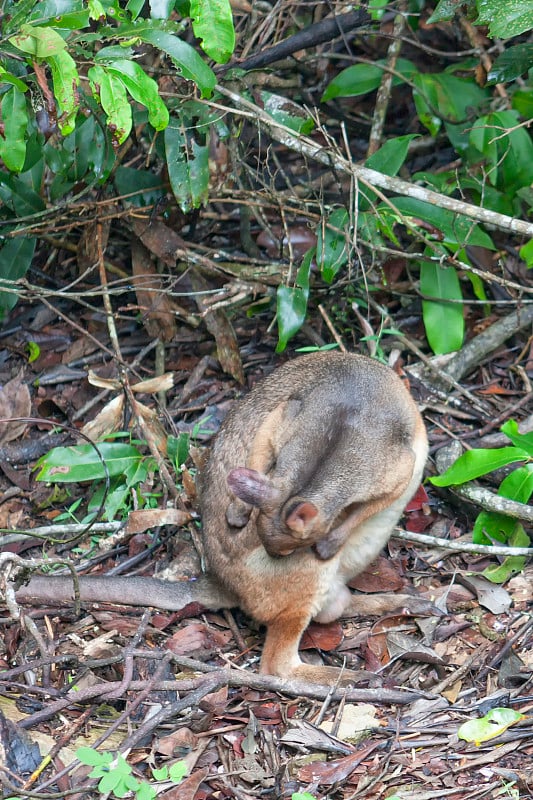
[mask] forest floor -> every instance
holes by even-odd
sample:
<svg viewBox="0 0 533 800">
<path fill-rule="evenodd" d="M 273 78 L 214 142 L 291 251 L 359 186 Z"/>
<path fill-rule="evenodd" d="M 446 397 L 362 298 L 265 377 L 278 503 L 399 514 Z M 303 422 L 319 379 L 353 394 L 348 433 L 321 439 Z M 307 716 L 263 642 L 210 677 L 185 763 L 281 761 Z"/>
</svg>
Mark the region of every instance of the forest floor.
<svg viewBox="0 0 533 800">
<path fill-rule="evenodd" d="M 533 569 L 525 557 L 508 569 L 504 585 L 489 581 L 483 572 L 500 566 L 506 555 L 469 548 L 479 507 L 454 491 L 425 483 L 408 507 L 398 531 L 376 563 L 350 585 L 359 592 L 409 592 L 433 602 L 435 611 L 418 617 L 405 609 L 378 619 L 369 617 L 309 627 L 301 644 L 303 659 L 368 671 L 369 677 L 353 689 L 307 687 L 256 674 L 264 633 L 240 612 L 214 613 L 192 608 L 185 614 L 104 604 L 86 605 L 77 616 L 71 608 L 5 606 L 0 643 L 0 771 L 5 797 L 99 796 L 96 778 L 75 760 L 80 746 L 124 753 L 137 779 L 146 782 L 167 800 L 193 800 L 312 797 L 335 800 L 533 798 L 533 659 L 531 606 Z M 276 355 L 272 297 L 286 262 L 253 218 L 250 231 L 259 250 L 253 258 L 243 253 L 243 227 L 235 213 L 235 200 L 250 208 L 261 204 L 274 229 L 283 216 L 258 170 L 254 187 L 226 192 L 191 217 L 154 222 L 153 235 L 140 230 L 149 217 L 115 212 L 110 229 L 102 220 L 104 205 L 97 196 L 86 221 L 71 222 L 67 234 L 52 229 L 31 280 L 43 286 L 43 297 L 22 298 L 0 332 L 0 418 L 34 418 L 0 428 L 0 520 L 4 581 L 10 576 L 11 558 L 56 561 L 68 558 L 91 573 L 151 575 L 173 563 L 183 579 L 200 570 L 194 542 L 198 516 L 194 479 L 201 455 L 235 398 L 301 349 L 329 344 L 383 358 L 405 377 L 424 415 L 431 446 L 426 476 L 436 475 L 435 453 L 454 440 L 472 448 L 507 446 L 500 425 L 515 418 L 524 434 L 531 429 L 532 338 L 520 319 L 519 297 L 505 282 L 531 284 L 513 249 L 502 246 L 499 261 L 483 262 L 496 278 L 486 291 L 503 304 L 490 307 L 465 299 L 466 341 L 480 344 L 475 355 L 446 382 L 443 361 L 432 361 L 422 322 L 421 302 L 406 260 L 399 253 L 363 269 L 360 263 L 328 286 L 315 279 L 306 323 L 284 354 Z M 36 480 L 36 462 L 54 447 L 72 443 L 97 414 L 106 434 L 115 424 L 145 457 L 147 436 L 164 453 L 169 433 L 178 447 L 191 435 L 188 461 L 171 488 L 158 467 L 146 469 L 136 488 L 104 498 L 101 481 L 90 480 L 82 462 L 80 481 L 66 484 Z M 151 274 L 154 255 L 162 258 L 182 247 L 192 259 L 169 280 L 177 307 L 153 306 L 130 272 Z M 300 162 L 284 146 L 255 141 L 249 130 L 243 137 L 250 170 L 267 150 L 280 175 L 297 177 Z M 458 736 L 460 726 L 502 707 L 524 716 L 478 726 L 470 742 Z M 363 135 L 364 102 L 340 105 L 354 143 Z M 155 413 L 138 426 L 140 412 L 131 405 L 131 386 L 165 372 L 173 377 L 142 388 L 134 396 Z M 413 109 L 404 97 L 397 95 L 391 133 L 404 129 Z M 310 247 L 307 222 L 295 214 L 290 224 L 295 249 Z M 186 777 L 178 784 L 151 770 L 183 762 Z M 114 525 L 100 512 L 97 526 L 87 527 L 85 515 L 115 502 Z M 126 785 L 119 765 L 103 766 L 101 774 L 114 775 L 117 797 Z M 493 472 L 481 485 L 496 492 L 503 474 Z M 106 264 L 99 274 L 82 272 L 87 261 Z M 209 274 L 192 269 L 216 264 L 223 250 L 224 264 Z M 198 309 L 197 292 L 210 292 L 210 304 Z M 124 405 L 121 381 L 125 371 L 130 382 Z M 496 332 L 503 318 L 509 320 L 504 338 Z M 430 156 L 436 161 L 454 157 L 451 151 Z M 106 311 L 106 301 L 114 308 L 114 328 Z M 231 259 L 240 269 L 231 275 Z"/>
</svg>

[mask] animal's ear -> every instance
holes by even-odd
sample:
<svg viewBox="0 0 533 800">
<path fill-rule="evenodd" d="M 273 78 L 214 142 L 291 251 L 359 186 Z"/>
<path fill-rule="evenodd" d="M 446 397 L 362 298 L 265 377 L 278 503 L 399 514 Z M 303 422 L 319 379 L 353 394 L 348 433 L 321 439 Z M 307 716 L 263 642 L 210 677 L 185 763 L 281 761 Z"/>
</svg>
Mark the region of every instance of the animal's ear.
<svg viewBox="0 0 533 800">
<path fill-rule="evenodd" d="M 227 477 L 227 482 L 229 487 L 236 497 L 249 504 L 262 510 L 269 510 L 279 502 L 279 491 L 264 474 L 252 469 L 241 467 L 230 471 Z"/>
<path fill-rule="evenodd" d="M 303 537 L 307 535 L 309 529 L 312 525 L 319 512 L 317 508 L 312 502 L 306 501 L 302 501 L 291 508 L 285 519 L 285 523 L 291 531 Z"/>
</svg>

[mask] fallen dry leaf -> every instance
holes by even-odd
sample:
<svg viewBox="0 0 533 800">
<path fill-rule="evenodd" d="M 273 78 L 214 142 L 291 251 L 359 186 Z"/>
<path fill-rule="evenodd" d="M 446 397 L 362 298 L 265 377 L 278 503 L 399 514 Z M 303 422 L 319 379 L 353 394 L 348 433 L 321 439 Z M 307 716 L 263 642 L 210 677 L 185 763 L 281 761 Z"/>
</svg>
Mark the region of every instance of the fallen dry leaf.
<svg viewBox="0 0 533 800">
<path fill-rule="evenodd" d="M 23 370 L 17 376 L 0 388 L 0 419 L 7 419 L 21 417 L 28 417 L 31 413 L 31 398 L 28 386 L 23 380 Z M 0 443 L 5 443 L 14 440 L 21 436 L 25 429 L 27 422 L 0 422 Z"/>
</svg>

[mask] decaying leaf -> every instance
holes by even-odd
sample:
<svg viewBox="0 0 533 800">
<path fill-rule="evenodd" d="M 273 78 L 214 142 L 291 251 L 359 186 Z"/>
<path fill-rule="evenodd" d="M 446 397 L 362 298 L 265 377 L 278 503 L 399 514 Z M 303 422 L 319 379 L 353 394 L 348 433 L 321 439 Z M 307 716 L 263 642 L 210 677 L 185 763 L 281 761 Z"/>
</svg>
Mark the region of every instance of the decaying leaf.
<svg viewBox="0 0 533 800">
<path fill-rule="evenodd" d="M 0 419 L 7 419 L 21 417 L 28 417 L 31 413 L 31 398 L 28 386 L 23 380 L 23 372 L 21 371 L 17 376 L 0 388 Z M 16 422 L 0 422 L 0 443 L 9 442 L 21 436 L 26 426 L 27 422 Z"/>
<path fill-rule="evenodd" d="M 176 319 L 171 299 L 164 289 L 162 280 L 155 270 L 155 266 L 146 247 L 136 239 L 132 243 L 132 261 L 133 281 L 143 321 L 149 335 L 167 342 L 173 339 L 177 331 Z"/>
</svg>

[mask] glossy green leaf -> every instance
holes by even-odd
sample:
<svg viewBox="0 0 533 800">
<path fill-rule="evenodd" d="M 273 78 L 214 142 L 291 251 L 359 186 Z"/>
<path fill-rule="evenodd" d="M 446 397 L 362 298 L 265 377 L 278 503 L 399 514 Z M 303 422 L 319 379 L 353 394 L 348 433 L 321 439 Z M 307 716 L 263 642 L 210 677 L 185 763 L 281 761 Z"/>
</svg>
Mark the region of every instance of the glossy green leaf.
<svg viewBox="0 0 533 800">
<path fill-rule="evenodd" d="M 53 26 L 51 27 L 72 30 L 78 30 L 88 26 L 90 20 L 89 9 L 84 6 L 83 0 L 39 0 L 26 21 L 39 25 Z"/>
<path fill-rule="evenodd" d="M 510 47 L 502 52 L 495 60 L 487 77 L 488 84 L 510 82 L 521 75 L 527 73 L 533 64 L 533 44 L 529 43 L 522 43 Z"/>
<path fill-rule="evenodd" d="M 505 582 L 514 575 L 520 573 L 524 567 L 526 560 L 525 556 L 506 556 L 501 564 L 490 565 L 482 571 L 482 575 L 493 583 L 501 584 Z M 529 547 L 531 543 L 529 537 L 520 523 L 515 520 L 515 524 L 506 540 L 508 546 L 513 547 Z"/>
<path fill-rule="evenodd" d="M 283 352 L 288 342 L 297 332 L 305 322 L 309 292 L 309 279 L 311 266 L 315 253 L 314 248 L 306 253 L 297 274 L 294 288 L 280 285 L 277 290 L 277 303 L 276 318 L 278 329 L 278 341 L 276 352 Z"/>
<path fill-rule="evenodd" d="M 46 59 L 60 52 L 65 49 L 66 43 L 59 33 L 52 28 L 44 27 L 37 27 L 26 23 L 21 25 L 20 33 L 14 36 L 9 39 L 10 43 L 22 51 L 34 57 L 39 58 Z"/>
<path fill-rule="evenodd" d="M 143 8 L 145 3 L 144 0 L 129 0 L 126 4 L 126 9 L 130 16 L 132 20 L 136 20 Z M 154 13 L 153 4 L 154 3 L 150 3 L 151 15 L 153 17 L 162 18 L 167 18 L 166 15 L 161 15 L 157 13 Z"/>
<path fill-rule="evenodd" d="M 36 238 L 19 236 L 6 240 L 0 250 L 0 320 L 15 306 L 18 300 L 18 292 L 16 281 L 24 276 L 31 265 L 36 245 Z"/>
<path fill-rule="evenodd" d="M 506 447 L 504 448 L 471 450 L 462 454 L 446 472 L 439 476 L 429 478 L 431 483 L 438 486 L 448 486 L 462 484 L 486 474 L 509 464 L 528 460 L 527 452 L 515 447 Z"/>
<path fill-rule="evenodd" d="M 14 75 L 7 71 L 4 67 L 0 65 L 0 83 L 9 83 L 16 87 L 20 92 L 25 92 L 28 90 L 28 86 L 24 82 Z"/>
<path fill-rule="evenodd" d="M 199 145 L 195 141 L 189 142 L 181 129 L 169 126 L 165 131 L 164 136 L 167 165 L 172 190 L 183 212 L 187 213 L 192 208 L 196 208 L 206 201 L 208 196 L 209 178 L 208 147 Z"/>
<path fill-rule="evenodd" d="M 413 97 L 419 118 L 432 135 L 436 135 L 441 126 L 442 118 L 449 122 L 461 123 L 462 127 L 470 129 L 472 109 L 478 108 L 488 101 L 488 93 L 473 82 L 448 73 L 417 73 L 412 76 L 412 80 L 415 86 Z"/>
<path fill-rule="evenodd" d="M 168 110 L 158 93 L 157 82 L 148 76 L 137 62 L 123 59 L 116 59 L 107 64 L 107 69 L 110 73 L 118 75 L 133 99 L 145 106 L 148 111 L 149 121 L 155 130 L 162 130 L 167 127 L 169 120 Z"/>
<path fill-rule="evenodd" d="M 155 173 L 130 167 L 119 166 L 115 173 L 114 180 L 118 193 L 124 196 L 126 202 L 139 206 L 152 205 L 160 201 L 165 192 L 162 178 Z"/>
<path fill-rule="evenodd" d="M 457 733 L 458 737 L 468 742 L 473 742 L 478 745 L 483 742 L 487 741 L 498 736 L 504 732 L 512 725 L 526 717 L 522 714 L 509 708 L 493 708 L 482 718 L 467 721 L 460 726 Z"/>
<path fill-rule="evenodd" d="M 365 166 L 386 175 L 395 176 L 404 163 L 407 156 L 410 142 L 417 137 L 416 133 L 388 139 L 381 147 L 366 160 Z M 359 211 L 366 211 L 376 199 L 377 195 L 366 187 L 360 187 L 359 206 Z"/>
<path fill-rule="evenodd" d="M 527 267 L 529 268 L 533 267 L 533 239 L 530 239 L 526 244 L 521 247 L 519 252 L 521 257 L 525 262 Z"/>
<path fill-rule="evenodd" d="M 477 0 L 477 5 L 479 16 L 477 20 L 478 24 L 487 24 L 489 28 L 490 37 L 497 37 L 505 39 L 513 37 L 530 30 L 533 28 L 533 0 Z"/>
<path fill-rule="evenodd" d="M 88 9 L 90 18 L 97 21 L 106 17 L 106 12 L 104 7 L 100 0 L 88 0 Z"/>
<path fill-rule="evenodd" d="M 435 354 L 442 354 L 458 350 L 462 345 L 464 337 L 464 321 L 461 286 L 456 271 L 453 267 L 446 267 L 434 262 L 422 262 L 420 269 L 420 290 L 423 295 L 434 299 L 423 300 L 422 304 L 424 325 L 428 341 Z"/>
<path fill-rule="evenodd" d="M 533 457 L 533 432 L 522 434 L 520 433 L 517 422 L 513 419 L 509 419 L 505 424 L 501 426 L 501 430 L 512 442 L 516 446 L 526 451 L 532 459 Z"/>
<path fill-rule="evenodd" d="M 137 29 L 132 26 L 131 36 L 138 36 L 141 40 L 151 44 L 156 48 L 166 53 L 172 60 L 177 70 L 185 79 L 194 81 L 200 89 L 202 96 L 210 97 L 216 83 L 216 79 L 212 70 L 199 55 L 192 46 L 175 36 L 160 29 L 141 26 Z"/>
<path fill-rule="evenodd" d="M 328 85 L 322 97 L 322 102 L 338 97 L 360 96 L 377 89 L 381 82 L 383 74 L 383 67 L 387 64 L 383 59 L 373 65 L 359 64 L 348 67 L 339 73 Z M 395 70 L 409 80 L 417 70 L 413 63 L 405 59 L 398 59 Z M 392 85 L 398 85 L 403 81 L 394 75 Z"/>
<path fill-rule="evenodd" d="M 512 108 L 518 112 L 522 118 L 528 120 L 533 118 L 533 88 L 529 87 L 524 87 L 524 88 L 514 92 L 511 99 Z"/>
<path fill-rule="evenodd" d="M 124 84 L 118 76 L 110 73 L 104 67 L 94 66 L 88 70 L 88 76 L 94 94 L 99 97 L 101 105 L 107 116 L 107 125 L 117 143 L 121 144 L 130 133 L 132 125 L 132 110 L 129 102 Z"/>
<path fill-rule="evenodd" d="M 79 84 L 79 77 L 76 65 L 69 53 L 65 51 L 60 51 L 54 56 L 49 57 L 47 61 L 51 70 L 55 97 L 59 107 L 60 115 L 58 119 L 58 125 L 63 135 L 69 135 L 75 128 L 76 116 L 80 104 L 77 88 Z"/>
<path fill-rule="evenodd" d="M 444 21 L 448 21 L 453 19 L 458 9 L 458 5 L 457 0 L 439 0 L 433 13 L 428 20 L 428 24 L 433 24 Z"/>
<path fill-rule="evenodd" d="M 520 126 L 518 114 L 514 111 L 503 111 L 490 114 L 479 118 L 475 123 L 470 134 L 470 141 L 485 157 L 490 165 L 489 176 L 491 183 L 508 193 L 512 193 L 523 187 L 529 187 L 533 180 L 533 145 L 529 133 Z"/>
<path fill-rule="evenodd" d="M 275 120 L 290 129 L 299 133 L 308 134 L 312 132 L 315 126 L 313 119 L 310 116 L 303 108 L 293 101 L 282 96 L 265 91 L 261 91 L 260 95 L 265 111 Z"/>
<path fill-rule="evenodd" d="M 106 472 L 102 462 L 103 458 L 110 477 L 123 475 L 130 469 L 137 466 L 143 457 L 139 450 L 134 446 L 118 442 L 103 442 L 96 445 L 101 457 L 100 459 L 96 448 L 90 445 L 78 445 L 70 447 L 60 447 L 54 448 L 38 460 L 36 466 L 39 470 L 36 480 L 60 483 L 66 483 L 101 480 L 106 478 Z"/>
<path fill-rule="evenodd" d="M 394 205 L 400 214 L 410 219 L 416 227 L 416 220 L 422 220 L 432 226 L 444 236 L 443 240 L 445 244 L 465 246 L 466 244 L 483 246 L 491 250 L 496 249 L 489 235 L 475 222 L 471 219 L 448 210 L 415 198 L 405 197 L 394 198 Z M 378 210 L 390 213 L 389 206 L 382 204 Z M 423 229 L 426 236 L 428 236 L 427 224 Z M 439 234 L 438 239 L 442 238 Z"/>
<path fill-rule="evenodd" d="M 190 12 L 193 24 L 193 31 L 196 37 L 200 39 L 201 47 L 208 56 L 218 63 L 226 63 L 233 53 L 235 46 L 235 36 L 231 6 L 229 0 L 190 0 Z"/>
<path fill-rule="evenodd" d="M 327 283 L 331 283 L 338 272 L 347 262 L 349 251 L 349 216 L 346 208 L 338 208 L 330 214 L 324 224 L 319 225 L 317 232 L 317 242 L 316 259 L 323 278 Z"/>
<path fill-rule="evenodd" d="M 13 86 L 3 95 L 1 103 L 1 114 L 4 125 L 3 137 L 0 134 L 0 157 L 9 171 L 20 172 L 24 166 L 26 154 L 26 135 L 28 123 L 28 116 L 25 95 Z"/>
</svg>

